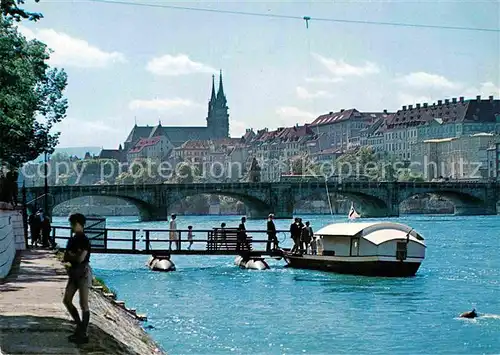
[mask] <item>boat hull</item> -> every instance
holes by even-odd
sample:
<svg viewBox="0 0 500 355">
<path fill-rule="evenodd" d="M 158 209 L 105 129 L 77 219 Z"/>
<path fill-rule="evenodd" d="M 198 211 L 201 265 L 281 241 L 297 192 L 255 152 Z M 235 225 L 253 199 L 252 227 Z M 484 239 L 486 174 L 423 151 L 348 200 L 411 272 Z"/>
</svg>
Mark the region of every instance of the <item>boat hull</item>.
<svg viewBox="0 0 500 355">
<path fill-rule="evenodd" d="M 417 273 L 422 261 L 372 260 L 338 260 L 322 258 L 321 256 L 316 257 L 300 256 L 284 256 L 289 267 L 304 269 L 309 269 L 327 271 L 342 274 L 347 274 L 369 276 L 392 277 L 408 277 L 413 276 Z"/>
</svg>

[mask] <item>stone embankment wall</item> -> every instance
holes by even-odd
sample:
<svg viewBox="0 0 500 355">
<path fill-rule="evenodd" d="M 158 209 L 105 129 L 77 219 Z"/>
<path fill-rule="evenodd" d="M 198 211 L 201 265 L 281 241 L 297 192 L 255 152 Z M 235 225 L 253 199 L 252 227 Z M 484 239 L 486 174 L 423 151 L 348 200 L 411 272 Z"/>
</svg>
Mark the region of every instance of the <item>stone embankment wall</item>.
<svg viewBox="0 0 500 355">
<path fill-rule="evenodd" d="M 9 273 L 16 254 L 16 251 L 25 249 L 24 231 L 23 226 L 22 211 L 18 209 L 14 209 L 10 204 L 2 203 L 0 201 L 0 279 L 4 278 Z"/>
</svg>

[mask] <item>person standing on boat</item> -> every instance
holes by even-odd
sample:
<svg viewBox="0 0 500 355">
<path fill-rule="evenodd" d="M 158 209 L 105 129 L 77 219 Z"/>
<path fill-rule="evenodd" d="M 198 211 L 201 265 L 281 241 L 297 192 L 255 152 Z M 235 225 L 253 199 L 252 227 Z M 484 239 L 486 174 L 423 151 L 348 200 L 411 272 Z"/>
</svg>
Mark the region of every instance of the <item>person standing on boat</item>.
<svg viewBox="0 0 500 355">
<path fill-rule="evenodd" d="M 176 248 L 178 250 L 179 250 L 177 229 L 176 222 L 176 215 L 172 213 L 171 218 L 169 230 L 170 238 L 169 246 L 169 250 L 171 250 L 172 242 L 175 242 Z"/>
<path fill-rule="evenodd" d="M 193 233 L 192 228 L 193 228 L 192 226 L 188 226 L 188 236 L 187 236 L 189 244 L 188 249 L 189 250 L 191 250 L 191 248 L 193 244 Z"/>
<path fill-rule="evenodd" d="M 312 234 L 311 243 L 311 254 L 313 255 L 317 255 L 317 241 L 315 236 L 313 235 Z"/>
<path fill-rule="evenodd" d="M 269 252 L 271 251 L 271 242 L 273 242 L 273 250 L 277 250 L 279 246 L 278 244 L 279 244 L 276 234 L 276 229 L 274 221 L 274 216 L 273 214 L 269 214 L 267 224 L 267 228 L 268 240 L 266 249 L 268 253 Z"/>
<path fill-rule="evenodd" d="M 224 243 L 227 250 L 228 248 L 228 246 L 226 236 L 226 223 L 222 222 L 220 228 L 220 232 L 221 242 L 220 244 L 222 248 L 222 243 Z"/>
<path fill-rule="evenodd" d="M 290 234 L 294 244 L 293 248 L 291 249 L 291 253 L 295 253 L 299 251 L 300 237 L 301 233 L 300 224 L 299 225 L 300 220 L 299 218 L 295 218 L 294 222 L 290 225 Z"/>
<path fill-rule="evenodd" d="M 310 223 L 308 220 L 305 225 L 302 229 L 301 238 L 301 246 L 303 250 L 307 255 L 309 247 L 309 246 L 311 242 L 313 234 L 312 227 L 310 227 Z"/>
<path fill-rule="evenodd" d="M 250 250 L 247 239 L 246 229 L 245 225 L 246 221 L 246 217 L 241 217 L 241 222 L 238 227 L 237 236 L 237 251 L 244 250 L 242 249 L 246 246 L 248 251 L 249 250 Z"/>
<path fill-rule="evenodd" d="M 299 218 L 299 224 L 298 239 L 299 249 L 301 253 L 304 253 L 303 245 L 302 240 L 302 233 L 305 226 L 302 221 L 302 218 Z"/>
</svg>

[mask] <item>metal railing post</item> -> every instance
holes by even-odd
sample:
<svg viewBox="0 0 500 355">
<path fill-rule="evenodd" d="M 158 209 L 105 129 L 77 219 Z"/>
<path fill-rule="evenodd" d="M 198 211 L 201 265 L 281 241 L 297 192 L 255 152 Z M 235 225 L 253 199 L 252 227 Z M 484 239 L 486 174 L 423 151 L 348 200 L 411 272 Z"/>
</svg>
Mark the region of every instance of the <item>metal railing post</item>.
<svg viewBox="0 0 500 355">
<path fill-rule="evenodd" d="M 133 229 L 132 240 L 132 250 L 135 254 L 136 248 L 136 232 L 138 231 L 134 230 Z"/>
<path fill-rule="evenodd" d="M 146 234 L 145 241 L 146 245 L 145 248 L 146 252 L 149 252 L 150 250 L 150 231 L 148 230 L 146 230 Z"/>
<path fill-rule="evenodd" d="M 108 231 L 106 228 L 104 231 L 104 250 L 107 251 L 108 237 Z"/>
</svg>

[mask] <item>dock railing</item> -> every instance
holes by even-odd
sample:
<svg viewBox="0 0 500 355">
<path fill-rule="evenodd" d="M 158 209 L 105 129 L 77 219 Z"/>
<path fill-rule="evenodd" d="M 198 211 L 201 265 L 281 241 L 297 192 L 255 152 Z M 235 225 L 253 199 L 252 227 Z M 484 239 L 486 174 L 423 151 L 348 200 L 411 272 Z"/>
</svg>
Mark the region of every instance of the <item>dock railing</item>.
<svg viewBox="0 0 500 355">
<path fill-rule="evenodd" d="M 102 233 L 94 234 L 90 239 L 93 253 L 126 254 L 151 254 L 218 255 L 237 255 L 241 253 L 261 254 L 274 255 L 274 243 L 268 241 L 268 230 L 245 230 L 246 238 L 238 237 L 239 232 L 237 228 L 220 228 L 192 230 L 192 247 L 188 235 L 189 230 L 185 229 L 172 230 L 166 229 L 113 228 L 102 228 Z M 67 241 L 71 236 L 71 228 L 63 226 L 52 226 L 52 236 L 61 250 L 65 248 Z M 277 230 L 276 235 L 280 242 L 289 237 L 289 232 L 285 230 Z"/>
</svg>

